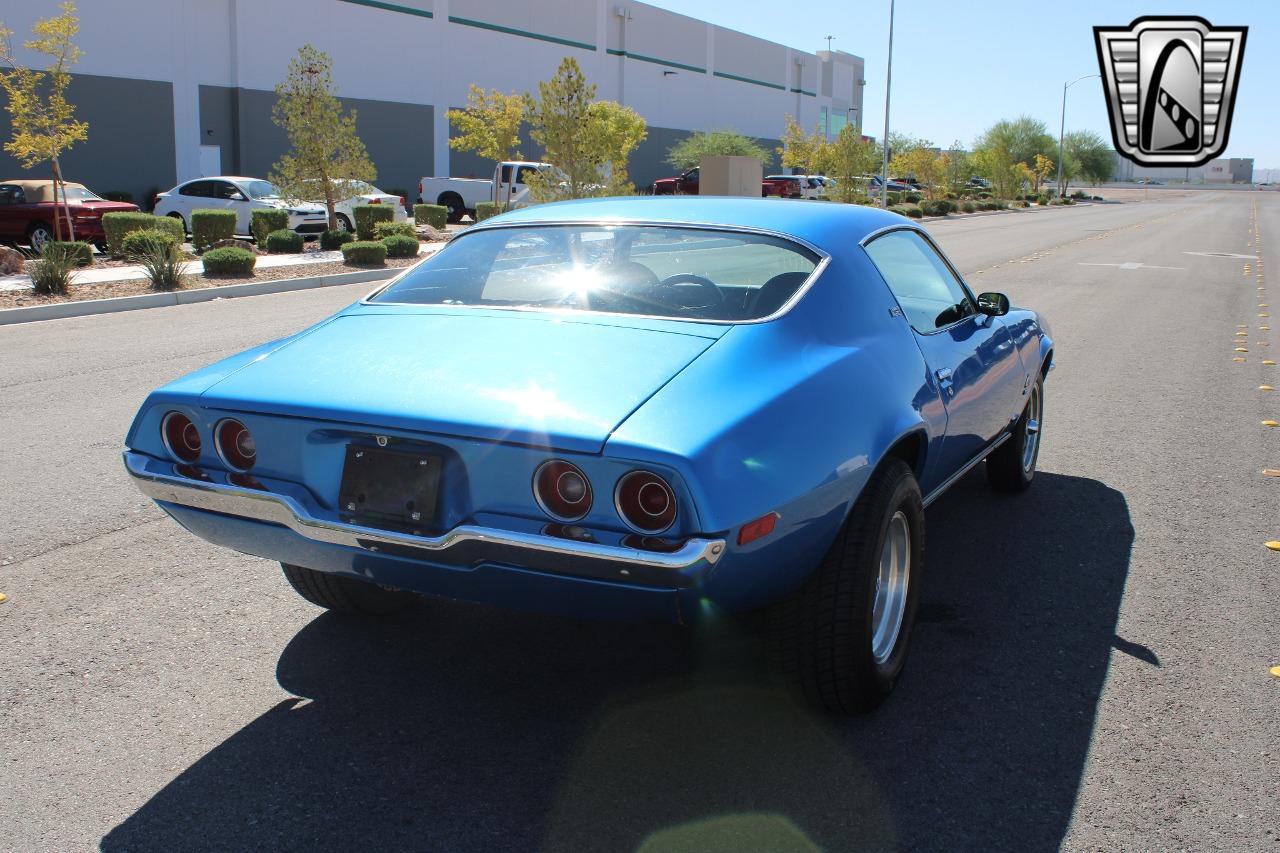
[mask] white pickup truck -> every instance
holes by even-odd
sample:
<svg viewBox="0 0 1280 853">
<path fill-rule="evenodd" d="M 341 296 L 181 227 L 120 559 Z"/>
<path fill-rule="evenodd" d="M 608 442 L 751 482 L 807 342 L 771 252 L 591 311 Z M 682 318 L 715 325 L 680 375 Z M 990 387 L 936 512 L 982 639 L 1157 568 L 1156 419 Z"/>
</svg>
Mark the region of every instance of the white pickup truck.
<svg viewBox="0 0 1280 853">
<path fill-rule="evenodd" d="M 442 177 L 422 177 L 418 185 L 419 203 L 442 205 L 449 209 L 449 222 L 459 222 L 464 214 L 475 216 L 476 203 L 484 201 L 503 201 L 515 206 L 520 206 L 527 201 L 528 189 L 524 179 L 529 173 L 552 169 L 551 164 L 526 161 L 505 161 L 496 165 L 493 177 L 489 179 Z M 515 181 L 511 182 L 513 172 Z"/>
</svg>

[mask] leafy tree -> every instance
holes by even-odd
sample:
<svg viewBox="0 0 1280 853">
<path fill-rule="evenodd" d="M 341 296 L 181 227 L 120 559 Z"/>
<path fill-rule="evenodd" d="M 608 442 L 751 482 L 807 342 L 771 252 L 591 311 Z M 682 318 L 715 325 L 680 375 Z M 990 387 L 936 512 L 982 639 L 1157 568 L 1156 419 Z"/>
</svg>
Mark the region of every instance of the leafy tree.
<svg viewBox="0 0 1280 853">
<path fill-rule="evenodd" d="M 585 132 L 592 147 L 609 172 L 606 188 L 609 195 L 625 195 L 634 194 L 634 188 L 629 179 L 627 163 L 630 154 L 647 136 L 647 123 L 637 112 L 614 101 L 597 101 L 590 106 L 588 125 Z"/>
<path fill-rule="evenodd" d="M 877 168 L 880 161 L 880 149 L 875 143 L 864 139 L 851 124 L 846 124 L 834 140 L 821 146 L 816 157 L 815 170 L 836 180 L 835 199 L 847 203 L 852 203 L 865 193 L 863 177 Z"/>
<path fill-rule="evenodd" d="M 88 123 L 74 119 L 75 106 L 66 99 L 66 90 L 71 80 L 69 69 L 84 53 L 72 43 L 80 27 L 73 2 L 64 2 L 60 5 L 61 13 L 53 18 L 37 21 L 32 28 L 35 38 L 22 42 L 25 49 L 47 56 L 49 61 L 45 70 L 36 70 L 20 64 L 16 59 L 12 46 L 13 31 L 0 23 L 0 64 L 7 67 L 0 70 L 0 83 L 9 99 L 6 108 L 11 118 L 12 136 L 3 147 L 28 169 L 46 161 L 51 162 L 56 207 L 60 186 L 64 205 L 61 210 L 65 217 L 69 238 L 74 240 L 74 229 L 66 203 L 66 194 L 58 157 L 77 142 L 87 140 Z M 61 240 L 60 218 L 54 215 L 55 239 Z"/>
<path fill-rule="evenodd" d="M 781 139 L 783 145 L 776 149 L 783 168 L 798 168 L 804 173 L 808 174 L 818 171 L 816 166 L 828 142 L 819 133 L 806 133 L 791 115 L 785 116 L 786 126 Z"/>
<path fill-rule="evenodd" d="M 1038 195 L 1042 183 L 1047 182 L 1049 176 L 1053 174 L 1056 168 L 1054 160 L 1041 154 L 1036 154 L 1034 165 L 1032 169 L 1035 177 L 1035 191 Z"/>
<path fill-rule="evenodd" d="M 332 61 L 330 55 L 305 43 L 290 62 L 285 80 L 275 87 L 277 99 L 273 109 L 273 120 L 287 132 L 291 148 L 273 167 L 270 177 L 285 198 L 308 199 L 322 193 L 328 213 L 328 228 L 337 228 L 336 203 L 358 194 L 358 182 L 374 182 L 376 171 L 356 130 L 356 112 L 343 112 L 331 75 Z"/>
<path fill-rule="evenodd" d="M 1008 149 L 1001 144 L 988 144 L 976 148 L 971 155 L 971 161 L 977 173 L 991 181 L 994 194 L 1000 198 L 1012 198 L 1018 178 L 1014 160 L 1010 155 Z"/>
<path fill-rule="evenodd" d="M 999 121 L 982 134 L 974 146 L 976 150 L 987 148 L 1003 148 L 1014 164 L 1020 162 L 1033 163 L 1036 154 L 1052 155 L 1057 147 L 1043 122 L 1027 116 L 1021 116 L 1017 119 Z"/>
<path fill-rule="evenodd" d="M 960 193 L 965 190 L 968 180 L 973 176 L 974 170 L 969 153 L 964 150 L 958 140 L 952 143 L 951 150 L 945 153 L 947 159 L 944 171 L 944 181 L 948 189 L 953 192 Z"/>
<path fill-rule="evenodd" d="M 527 179 L 531 194 L 537 202 L 634 191 L 627 178 L 626 167 L 628 156 L 648 134 L 644 120 L 632 110 L 610 101 L 593 101 L 598 87 L 587 82 L 576 60 L 566 56 L 552 80 L 539 83 L 539 97 L 526 96 L 526 111 L 533 139 L 544 147 L 547 160 L 556 167 L 553 171 L 531 175 Z"/>
<path fill-rule="evenodd" d="M 1077 176 L 1095 184 L 1100 183 L 1110 178 L 1114 167 L 1114 156 L 1111 148 L 1103 138 L 1093 131 L 1081 130 L 1068 133 L 1063 138 L 1064 181 Z M 1074 167 L 1068 175 L 1066 165 Z M 1060 192 L 1065 191 L 1065 187 L 1060 187 Z"/>
<path fill-rule="evenodd" d="M 912 146 L 895 155 L 889 164 L 891 174 L 905 177 L 909 176 L 922 183 L 929 197 L 933 198 L 935 186 L 940 183 L 945 174 L 948 161 L 944 157 L 934 153 L 925 140 L 915 140 Z"/>
<path fill-rule="evenodd" d="M 473 83 L 470 87 L 467 106 L 462 109 L 452 109 L 447 112 L 448 121 L 458 130 L 458 134 L 450 139 L 449 146 L 453 150 L 471 151 L 483 158 L 500 162 L 520 159 L 519 146 L 520 142 L 519 131 L 524 121 L 526 106 L 526 97 L 518 94 L 505 94 L 497 90 L 485 90 Z M 494 200 L 497 201 L 497 185 L 495 181 Z"/>
<path fill-rule="evenodd" d="M 763 167 L 767 168 L 773 163 L 773 156 L 769 151 L 754 140 L 741 134 L 728 130 L 696 132 L 678 142 L 668 150 L 667 162 L 677 169 L 683 171 L 697 167 L 703 157 L 714 156 L 744 156 L 756 158 L 761 161 Z"/>
</svg>

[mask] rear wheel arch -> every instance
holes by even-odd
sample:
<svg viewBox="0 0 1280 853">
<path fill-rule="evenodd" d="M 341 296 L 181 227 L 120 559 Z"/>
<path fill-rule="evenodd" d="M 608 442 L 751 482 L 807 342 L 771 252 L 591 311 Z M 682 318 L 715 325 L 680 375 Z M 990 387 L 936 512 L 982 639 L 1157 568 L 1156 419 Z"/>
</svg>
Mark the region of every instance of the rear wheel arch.
<svg viewBox="0 0 1280 853">
<path fill-rule="evenodd" d="M 903 461 L 911 470 L 917 481 L 921 480 L 923 474 L 928 441 L 924 428 L 919 428 L 911 431 L 897 439 L 886 451 L 878 464 L 883 465 L 886 460 L 893 458 Z"/>
<path fill-rule="evenodd" d="M 1054 352 L 1051 346 L 1043 357 L 1039 375 L 1043 378 L 1046 378 L 1053 364 Z"/>
</svg>

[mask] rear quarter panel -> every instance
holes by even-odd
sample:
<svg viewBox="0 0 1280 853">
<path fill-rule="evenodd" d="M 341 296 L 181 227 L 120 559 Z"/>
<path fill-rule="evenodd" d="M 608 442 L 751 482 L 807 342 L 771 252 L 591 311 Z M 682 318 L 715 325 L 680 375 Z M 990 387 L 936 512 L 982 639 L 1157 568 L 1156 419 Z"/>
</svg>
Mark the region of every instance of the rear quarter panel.
<svg viewBox="0 0 1280 853">
<path fill-rule="evenodd" d="M 703 533 L 727 534 L 731 552 L 704 589 L 709 598 L 731 609 L 749 609 L 777 600 L 800 585 L 829 546 L 857 495 L 886 450 L 905 434 L 927 430 L 921 408 L 938 401 L 921 354 L 905 322 L 889 313 L 896 306 L 859 246 L 851 242 L 789 313 L 773 321 L 737 326 L 662 389 L 615 431 L 605 448 L 605 455 L 652 462 L 679 470 L 698 509 Z M 745 546 L 735 544 L 739 527 L 771 511 L 781 514 L 775 534 Z"/>
</svg>

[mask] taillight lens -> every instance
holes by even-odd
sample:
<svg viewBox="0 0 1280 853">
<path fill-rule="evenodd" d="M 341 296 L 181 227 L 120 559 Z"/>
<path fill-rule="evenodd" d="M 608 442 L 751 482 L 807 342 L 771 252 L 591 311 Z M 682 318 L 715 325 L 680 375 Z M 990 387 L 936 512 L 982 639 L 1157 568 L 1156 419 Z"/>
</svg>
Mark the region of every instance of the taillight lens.
<svg viewBox="0 0 1280 853">
<path fill-rule="evenodd" d="M 252 435 L 244 425 L 235 419 L 225 419 L 219 423 L 215 429 L 215 445 L 221 458 L 230 468 L 241 471 L 247 471 L 256 461 L 256 446 Z"/>
<path fill-rule="evenodd" d="M 400 196 L 398 197 L 399 201 L 399 205 L 402 207 L 406 206 L 405 205 L 405 198 L 404 196 Z"/>
<path fill-rule="evenodd" d="M 656 474 L 646 471 L 631 471 L 619 481 L 615 494 L 615 501 L 620 517 L 638 532 L 653 534 L 665 531 L 675 522 L 677 511 L 676 495 L 666 481 Z"/>
<path fill-rule="evenodd" d="M 196 461 L 200 455 L 202 443 L 198 429 L 188 417 L 178 412 L 170 412 L 165 415 L 161 425 L 162 439 L 166 448 L 175 459 L 189 463 Z"/>
<path fill-rule="evenodd" d="M 533 489 L 536 500 L 547 514 L 560 521 L 575 521 L 584 517 L 590 510 L 593 497 L 590 483 L 585 474 L 571 463 L 561 460 L 550 460 L 539 466 L 534 476 Z"/>
</svg>

